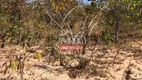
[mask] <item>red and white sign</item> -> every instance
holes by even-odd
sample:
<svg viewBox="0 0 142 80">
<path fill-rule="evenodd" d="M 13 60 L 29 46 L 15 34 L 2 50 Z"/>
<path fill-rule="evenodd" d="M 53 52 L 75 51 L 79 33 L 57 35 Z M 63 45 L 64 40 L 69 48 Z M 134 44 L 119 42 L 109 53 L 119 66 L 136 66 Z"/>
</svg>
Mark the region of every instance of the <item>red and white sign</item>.
<svg viewBox="0 0 142 80">
<path fill-rule="evenodd" d="M 83 51 L 84 45 L 85 44 L 60 44 L 58 45 L 61 52 L 62 51 L 78 51 L 76 52 L 80 51 L 79 52 Z"/>
</svg>

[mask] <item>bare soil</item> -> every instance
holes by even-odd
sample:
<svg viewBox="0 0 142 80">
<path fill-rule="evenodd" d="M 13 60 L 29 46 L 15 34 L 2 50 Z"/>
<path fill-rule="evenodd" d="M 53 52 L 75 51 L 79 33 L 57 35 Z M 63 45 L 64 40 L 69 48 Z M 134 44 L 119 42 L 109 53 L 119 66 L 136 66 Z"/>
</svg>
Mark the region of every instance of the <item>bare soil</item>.
<svg viewBox="0 0 142 80">
<path fill-rule="evenodd" d="M 86 54 L 83 56 L 87 59 L 92 53 L 94 54 L 91 60 L 85 68 L 81 70 L 76 69 L 72 69 L 68 70 L 64 69 L 63 67 L 59 65 L 59 61 L 55 61 L 53 64 L 46 61 L 46 55 L 44 55 L 42 59 L 40 61 L 37 59 L 36 59 L 34 54 L 38 53 L 37 52 L 41 54 L 45 54 L 45 50 L 44 52 L 39 46 L 29 48 L 33 50 L 32 54 L 30 51 L 26 53 L 31 55 L 26 59 L 25 64 L 26 64 L 24 70 L 24 76 L 25 80 L 142 80 L 142 42 L 139 41 L 135 42 L 131 42 L 127 43 L 127 46 L 122 45 L 118 47 L 114 46 L 108 46 L 110 47 L 102 46 L 98 46 L 94 49 L 92 50 L 88 48 L 86 51 Z M 7 60 L 11 59 L 10 55 L 14 54 L 18 55 L 24 52 L 23 48 L 20 46 L 8 45 L 4 48 L 0 49 L 0 80 L 20 80 L 20 75 L 18 71 L 10 69 L 7 70 L 5 76 L 4 74 L 5 68 L 3 65 Z"/>
</svg>

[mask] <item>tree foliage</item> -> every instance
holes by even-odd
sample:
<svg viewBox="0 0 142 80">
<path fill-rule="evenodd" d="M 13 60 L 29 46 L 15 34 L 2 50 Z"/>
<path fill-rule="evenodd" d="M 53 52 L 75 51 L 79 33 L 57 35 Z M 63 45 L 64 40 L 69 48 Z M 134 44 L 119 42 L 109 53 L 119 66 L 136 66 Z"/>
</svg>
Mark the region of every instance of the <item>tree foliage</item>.
<svg viewBox="0 0 142 80">
<path fill-rule="evenodd" d="M 87 49 L 91 46 L 95 46 L 100 43 L 108 45 L 119 42 L 122 36 L 127 35 L 129 36 L 123 37 L 126 39 L 130 37 L 135 36 L 140 35 L 138 31 L 137 34 L 130 35 L 128 32 L 134 33 L 132 32 L 134 31 L 141 30 L 142 28 L 142 2 L 139 0 L 90 0 L 88 1 L 92 1 L 89 5 L 83 3 L 78 0 L 34 0 L 29 2 L 25 0 L 1 0 L 0 3 L 0 44 L 2 49 L 6 44 L 19 44 L 23 46 L 24 52 L 19 56 L 15 55 L 11 57 L 14 59 L 9 59 L 9 61 L 5 63 L 6 71 L 5 69 L 5 74 L 8 68 L 12 68 L 12 70 L 16 70 L 16 69 L 21 72 L 21 77 L 23 77 L 23 73 L 24 67 L 27 64 L 23 61 L 25 61 L 27 56 L 28 56 L 26 49 L 29 47 L 33 46 L 38 45 L 44 48 L 49 47 L 50 51 L 45 52 L 50 54 L 47 56 L 52 56 L 57 55 L 56 59 L 60 59 L 60 65 L 64 66 L 66 68 L 70 68 L 75 67 L 70 65 L 73 60 L 76 59 L 79 63 L 77 67 L 79 69 L 85 68 L 89 60 L 84 59 L 84 54 L 86 54 L 86 47 Z M 79 52 L 73 51 L 71 56 L 69 55 L 65 55 L 60 51 L 59 50 L 58 44 L 63 43 L 62 38 L 61 40 L 62 37 L 70 40 L 70 44 L 74 44 L 74 40 L 78 38 L 80 38 L 82 43 L 84 47 L 82 52 Z M 43 58 L 42 57 L 41 53 L 36 53 L 35 56 L 39 61 Z M 91 59 L 94 54 L 94 53 L 90 54 L 93 55 L 88 59 Z M 25 56 L 22 59 L 21 56 Z M 18 66 L 22 66 L 20 67 L 18 69 Z"/>
</svg>

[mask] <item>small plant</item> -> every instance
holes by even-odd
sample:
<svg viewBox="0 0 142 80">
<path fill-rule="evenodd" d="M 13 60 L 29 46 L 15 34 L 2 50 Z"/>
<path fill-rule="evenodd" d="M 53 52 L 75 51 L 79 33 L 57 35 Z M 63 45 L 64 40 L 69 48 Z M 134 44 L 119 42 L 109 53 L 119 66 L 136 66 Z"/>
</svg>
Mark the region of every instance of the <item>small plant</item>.
<svg viewBox="0 0 142 80">
<path fill-rule="evenodd" d="M 107 45 L 110 45 L 113 41 L 113 39 L 111 38 L 113 38 L 111 33 L 108 31 L 103 31 L 102 34 L 102 38 Z"/>
<path fill-rule="evenodd" d="M 26 60 L 29 56 L 31 54 L 27 54 L 26 48 L 24 48 L 23 51 L 24 52 L 18 55 L 16 54 L 12 54 L 9 58 L 9 60 L 4 63 L 3 66 L 4 68 L 5 66 L 4 75 L 6 74 L 8 69 L 12 69 L 14 71 L 15 70 L 19 72 L 20 74 L 21 80 L 24 80 L 23 74 L 24 76 L 24 72 L 25 64 L 28 68 L 29 65 L 26 61 Z"/>
</svg>

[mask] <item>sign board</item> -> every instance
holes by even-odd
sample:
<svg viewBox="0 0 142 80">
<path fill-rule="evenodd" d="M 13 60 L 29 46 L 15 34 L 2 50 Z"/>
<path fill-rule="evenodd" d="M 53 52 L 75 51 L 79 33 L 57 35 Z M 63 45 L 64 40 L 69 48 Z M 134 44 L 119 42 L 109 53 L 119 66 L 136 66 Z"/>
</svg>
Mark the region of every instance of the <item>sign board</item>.
<svg viewBox="0 0 142 80">
<path fill-rule="evenodd" d="M 83 51 L 84 45 L 85 44 L 58 44 L 60 52 L 61 51 L 75 51 L 79 52 Z"/>
<path fill-rule="evenodd" d="M 83 38 L 85 37 L 66 37 L 62 36 L 60 39 L 60 43 L 58 45 L 60 51 L 67 52 L 72 52 L 77 51 L 78 52 L 82 52 L 84 48 L 84 44 L 83 43 L 85 39 Z"/>
</svg>

